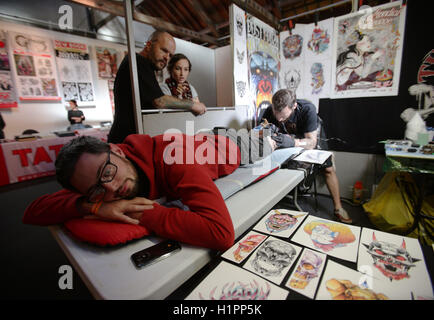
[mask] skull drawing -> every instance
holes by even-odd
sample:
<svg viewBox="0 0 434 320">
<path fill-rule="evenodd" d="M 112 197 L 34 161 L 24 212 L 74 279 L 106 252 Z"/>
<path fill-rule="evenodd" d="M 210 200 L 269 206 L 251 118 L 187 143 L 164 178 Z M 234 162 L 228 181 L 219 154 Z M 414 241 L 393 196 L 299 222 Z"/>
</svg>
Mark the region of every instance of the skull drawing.
<svg viewBox="0 0 434 320">
<path fill-rule="evenodd" d="M 268 240 L 259 248 L 254 258 L 251 263 L 254 269 L 260 274 L 266 276 L 277 276 L 281 274 L 282 270 L 286 267 L 290 265 L 296 254 L 296 250 L 294 248 L 291 244 L 276 240 Z"/>
<path fill-rule="evenodd" d="M 316 254 L 310 251 L 306 251 L 301 259 L 299 264 L 295 272 L 293 277 L 290 281 L 290 286 L 294 288 L 304 289 L 313 278 L 318 277 L 319 268 L 323 262 L 322 258 Z"/>
<path fill-rule="evenodd" d="M 295 69 L 291 69 L 285 73 L 284 80 L 285 84 L 287 89 L 294 91 L 296 91 L 301 81 L 301 76 L 299 71 Z"/>
</svg>

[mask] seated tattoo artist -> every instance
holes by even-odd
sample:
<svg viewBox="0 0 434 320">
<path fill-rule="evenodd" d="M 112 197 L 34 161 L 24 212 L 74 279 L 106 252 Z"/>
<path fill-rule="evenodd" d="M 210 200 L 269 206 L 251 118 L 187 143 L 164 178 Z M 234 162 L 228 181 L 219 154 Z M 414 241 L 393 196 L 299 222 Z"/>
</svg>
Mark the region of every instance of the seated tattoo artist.
<svg viewBox="0 0 434 320">
<path fill-rule="evenodd" d="M 86 216 L 92 213 L 102 219 L 142 225 L 156 235 L 194 245 L 221 250 L 229 248 L 234 242 L 234 231 L 230 215 L 223 199 L 213 180 L 231 173 L 241 164 L 252 163 L 270 154 L 275 149 L 275 143 L 268 137 L 264 139 L 252 139 L 248 133 L 241 135 L 229 130 L 224 134 L 202 133 L 193 137 L 180 134 L 161 135 L 153 137 L 137 134 L 129 135 L 122 144 L 107 143 L 90 136 L 82 136 L 70 141 L 61 149 L 56 160 L 56 175 L 59 182 L 65 189 L 41 197 L 32 202 L 26 210 L 23 219 L 24 223 L 41 225 L 58 224 L 74 218 Z M 188 212 L 177 208 L 169 208 L 152 201 L 165 196 L 169 200 L 181 200 L 184 205 L 188 206 Z"/>
<path fill-rule="evenodd" d="M 271 130 L 273 134 L 272 139 L 275 140 L 278 148 L 294 147 L 302 147 L 305 149 L 314 149 L 317 145 L 317 128 L 318 128 L 316 108 L 312 103 L 306 100 L 298 99 L 293 91 L 285 89 L 281 89 L 274 94 L 272 98 L 272 105 L 267 108 L 262 117 L 261 122 L 266 120 L 270 125 Z M 332 198 L 334 206 L 334 215 L 341 221 L 345 223 L 353 223 L 346 210 L 342 206 L 340 198 L 339 184 L 337 176 L 330 158 L 323 166 L 323 172 L 325 176 L 325 181 Z"/>
</svg>

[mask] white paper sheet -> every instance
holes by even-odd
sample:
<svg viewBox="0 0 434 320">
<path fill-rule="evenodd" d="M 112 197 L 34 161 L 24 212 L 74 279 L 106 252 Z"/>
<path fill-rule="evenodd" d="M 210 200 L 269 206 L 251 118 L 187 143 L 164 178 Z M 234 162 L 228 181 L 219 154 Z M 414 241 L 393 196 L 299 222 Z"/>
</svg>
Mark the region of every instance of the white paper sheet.
<svg viewBox="0 0 434 320">
<path fill-rule="evenodd" d="M 332 155 L 332 153 L 328 151 L 324 150 L 311 149 L 313 150 L 306 150 L 294 159 L 294 160 L 299 161 L 311 163 L 322 164 Z"/>
<path fill-rule="evenodd" d="M 224 261 L 222 261 L 185 299 L 187 300 L 273 300 L 285 300 L 289 292 L 273 284 L 250 272 Z"/>
</svg>

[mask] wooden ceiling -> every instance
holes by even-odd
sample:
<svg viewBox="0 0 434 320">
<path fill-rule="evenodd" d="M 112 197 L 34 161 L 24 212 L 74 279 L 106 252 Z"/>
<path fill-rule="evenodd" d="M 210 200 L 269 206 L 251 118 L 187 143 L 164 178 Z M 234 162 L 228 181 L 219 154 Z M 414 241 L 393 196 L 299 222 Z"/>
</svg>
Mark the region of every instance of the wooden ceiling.
<svg viewBox="0 0 434 320">
<path fill-rule="evenodd" d="M 391 1 L 385 0 L 134 0 L 134 20 L 149 24 L 156 28 L 169 31 L 176 37 L 202 45 L 213 48 L 230 44 L 229 17 L 229 6 L 233 3 L 267 23 L 280 31 L 287 29 L 290 21 L 294 24 L 299 23 L 310 23 L 350 13 L 354 2 L 359 6 L 363 5 L 376 6 Z M 97 30 L 116 16 L 124 16 L 123 0 L 68 0 L 86 6 L 94 10 L 100 10 L 110 13 L 103 20 L 92 22 Z"/>
</svg>

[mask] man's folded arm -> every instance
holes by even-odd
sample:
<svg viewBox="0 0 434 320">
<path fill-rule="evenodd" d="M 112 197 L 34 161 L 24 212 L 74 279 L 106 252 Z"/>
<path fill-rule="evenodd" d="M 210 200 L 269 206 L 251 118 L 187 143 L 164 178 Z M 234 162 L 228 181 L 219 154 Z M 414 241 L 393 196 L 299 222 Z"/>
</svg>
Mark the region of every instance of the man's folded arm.
<svg viewBox="0 0 434 320">
<path fill-rule="evenodd" d="M 160 236 L 199 246 L 220 250 L 226 250 L 234 243 L 234 231 L 231 218 L 225 203 L 220 193 L 211 178 L 201 171 L 195 170 L 183 170 L 182 166 L 177 168 L 175 164 L 170 170 L 171 181 L 177 181 L 170 184 L 173 189 L 173 193 L 180 197 L 181 202 L 189 207 L 189 212 L 178 208 L 168 208 L 155 204 L 153 210 L 145 210 L 140 220 L 140 224 L 151 230 Z"/>
<path fill-rule="evenodd" d="M 54 193 L 42 196 L 32 202 L 26 209 L 22 220 L 24 224 L 45 225 L 58 224 L 74 218 L 78 218 L 86 215 L 86 211 L 80 210 L 79 205 L 82 196 L 80 194 L 64 189 L 63 189 Z"/>
</svg>

